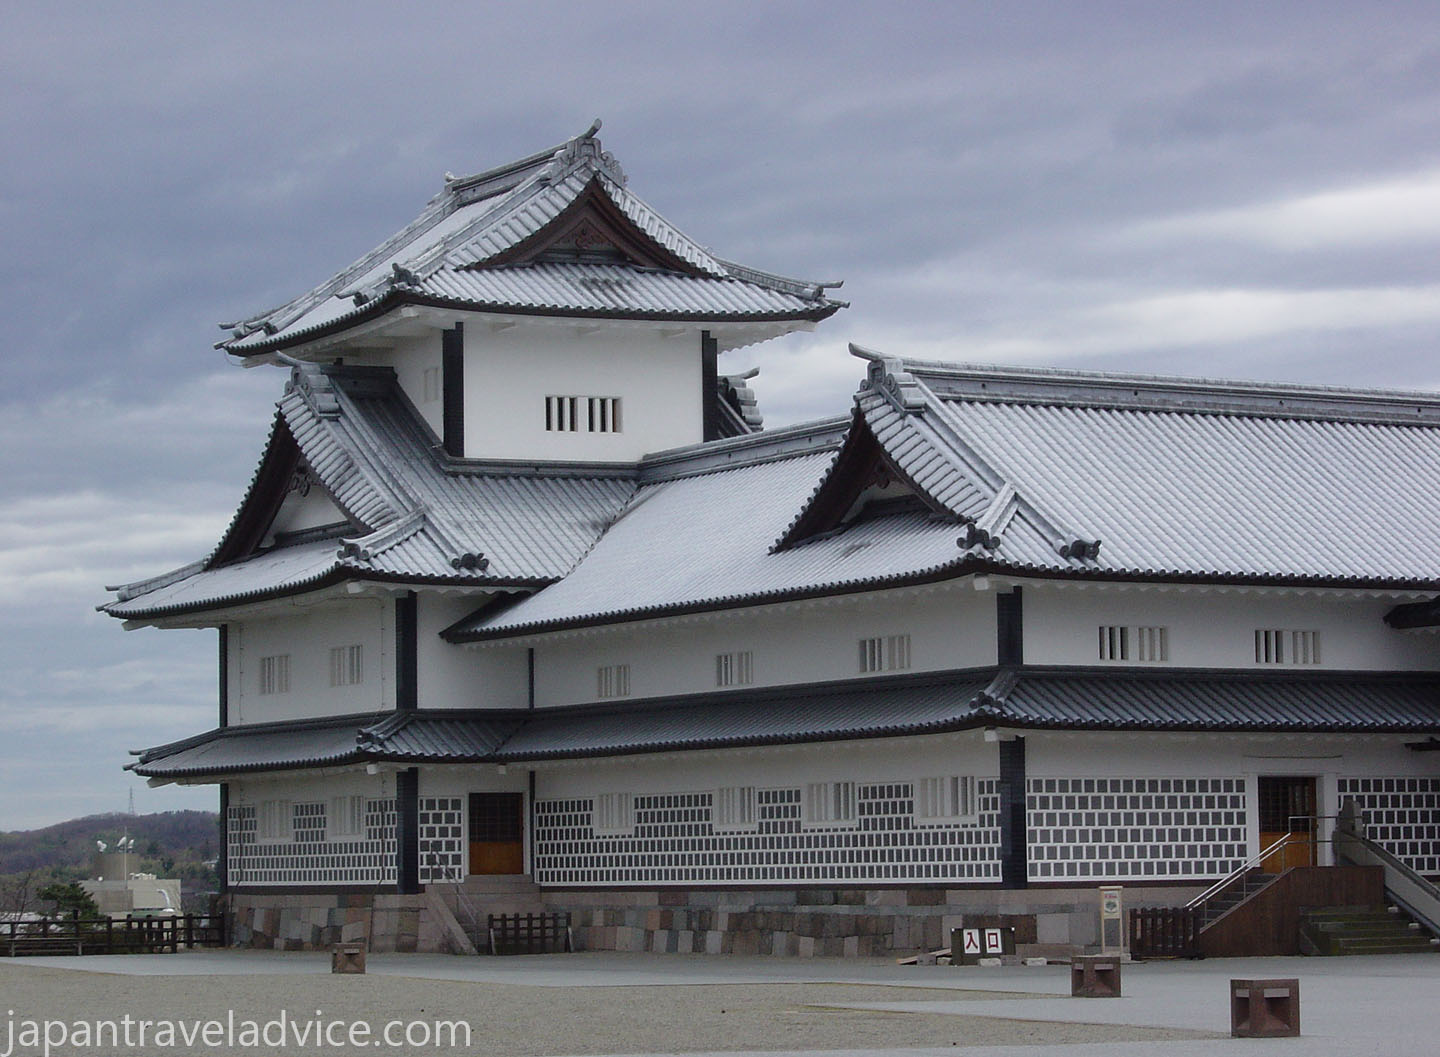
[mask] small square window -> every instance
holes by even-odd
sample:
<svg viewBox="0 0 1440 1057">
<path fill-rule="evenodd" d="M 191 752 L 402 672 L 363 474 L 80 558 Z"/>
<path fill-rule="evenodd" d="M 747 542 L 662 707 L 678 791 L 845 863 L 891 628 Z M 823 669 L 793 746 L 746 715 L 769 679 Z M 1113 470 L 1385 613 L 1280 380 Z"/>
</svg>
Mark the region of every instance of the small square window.
<svg viewBox="0 0 1440 1057">
<path fill-rule="evenodd" d="M 630 695 L 630 669 L 628 664 L 601 665 L 597 670 L 597 698 L 607 698 L 626 697 Z"/>
<path fill-rule="evenodd" d="M 290 690 L 290 676 L 291 656 L 287 654 L 261 657 L 259 669 L 259 694 L 265 695 L 287 694 Z"/>
<path fill-rule="evenodd" d="M 357 685 L 363 682 L 364 675 L 363 666 L 363 649 L 360 644 L 331 648 L 329 652 L 329 680 L 331 688 L 349 685 Z"/>
</svg>

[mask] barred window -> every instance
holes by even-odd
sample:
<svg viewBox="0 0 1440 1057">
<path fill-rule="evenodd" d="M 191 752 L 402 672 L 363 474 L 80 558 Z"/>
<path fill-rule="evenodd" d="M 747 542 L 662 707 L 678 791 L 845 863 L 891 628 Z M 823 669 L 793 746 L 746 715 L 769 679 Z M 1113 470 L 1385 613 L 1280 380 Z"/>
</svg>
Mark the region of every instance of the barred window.
<svg viewBox="0 0 1440 1057">
<path fill-rule="evenodd" d="M 805 790 L 804 809 L 804 822 L 808 825 L 854 825 L 857 820 L 857 798 L 856 783 L 852 781 L 808 783 Z"/>
<path fill-rule="evenodd" d="M 545 397 L 545 429 L 549 432 L 619 433 L 622 429 L 621 408 L 622 403 L 620 397 L 550 395 Z"/>
<path fill-rule="evenodd" d="M 343 796 L 331 798 L 326 820 L 329 833 L 334 836 L 359 836 L 365 832 L 366 797 L 361 796 Z"/>
<path fill-rule="evenodd" d="M 1101 661 L 1147 663 L 1163 663 L 1168 661 L 1168 628 L 1161 626 L 1135 626 L 1101 625 L 1098 630 L 1098 656 Z"/>
<path fill-rule="evenodd" d="M 331 687 L 361 684 L 364 678 L 363 661 L 363 649 L 360 644 L 331 648 L 329 652 L 329 682 Z"/>
<path fill-rule="evenodd" d="M 293 839 L 294 825 L 294 806 L 291 800 L 265 800 L 258 805 L 257 816 L 257 839 L 268 842 L 287 843 Z"/>
<path fill-rule="evenodd" d="M 756 809 L 756 790 L 753 786 L 720 788 L 715 792 L 713 802 L 713 826 L 718 831 L 752 831 L 758 828 L 758 817 Z"/>
<path fill-rule="evenodd" d="M 630 693 L 630 669 L 628 664 L 601 665 L 597 670 L 597 698 L 627 697 Z"/>
<path fill-rule="evenodd" d="M 1320 663 L 1320 634 L 1318 630 L 1287 629 L 1256 629 L 1254 633 L 1255 663 L 1260 664 L 1283 665 L 1312 665 Z"/>
<path fill-rule="evenodd" d="M 915 815 L 918 820 L 934 821 L 973 818 L 978 814 L 977 783 L 974 776 L 952 776 L 922 778 L 915 786 Z"/>
<path fill-rule="evenodd" d="M 753 680 L 753 656 L 751 651 L 737 651 L 716 655 L 716 687 L 725 687 L 751 684 Z"/>
<path fill-rule="evenodd" d="M 616 792 L 597 795 L 594 801 L 593 816 L 593 830 L 598 835 L 633 835 L 635 825 L 634 794 L 630 792 Z"/>
<path fill-rule="evenodd" d="M 284 694 L 290 692 L 290 676 L 291 658 L 288 654 L 261 657 L 259 669 L 259 694 L 264 695 Z"/>
<path fill-rule="evenodd" d="M 859 641 L 859 669 L 861 673 L 871 673 L 889 670 L 902 670 L 909 669 L 911 665 L 911 638 L 909 634 L 880 636 L 863 639 Z"/>
</svg>

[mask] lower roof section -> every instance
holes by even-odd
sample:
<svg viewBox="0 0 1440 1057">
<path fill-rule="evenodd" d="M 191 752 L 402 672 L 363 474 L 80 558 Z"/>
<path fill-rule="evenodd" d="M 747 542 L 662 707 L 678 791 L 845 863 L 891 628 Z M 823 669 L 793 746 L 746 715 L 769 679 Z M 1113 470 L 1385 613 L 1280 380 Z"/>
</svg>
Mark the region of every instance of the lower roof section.
<svg viewBox="0 0 1440 1057">
<path fill-rule="evenodd" d="M 1341 672 L 1310 674 L 1163 670 L 1019 669 L 972 670 L 638 701 L 625 704 L 522 711 L 429 710 L 224 728 L 144 751 L 130 770 L 163 781 L 376 762 L 429 763 L 507 763 L 912 735 L 990 727 L 1008 729 L 1421 734 L 1440 732 L 1440 672 L 1411 675 Z"/>
</svg>

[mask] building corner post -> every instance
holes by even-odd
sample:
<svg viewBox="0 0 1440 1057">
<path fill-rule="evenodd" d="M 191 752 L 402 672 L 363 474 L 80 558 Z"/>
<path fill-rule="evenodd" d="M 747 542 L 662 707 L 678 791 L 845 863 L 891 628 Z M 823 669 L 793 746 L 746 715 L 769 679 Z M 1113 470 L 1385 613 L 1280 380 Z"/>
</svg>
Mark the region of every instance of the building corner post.
<svg viewBox="0 0 1440 1057">
<path fill-rule="evenodd" d="M 999 766 L 999 808 L 1001 875 L 1002 886 L 1007 889 L 1025 888 L 1028 884 L 1028 853 L 1025 739 L 1019 736 L 998 742 Z"/>
</svg>

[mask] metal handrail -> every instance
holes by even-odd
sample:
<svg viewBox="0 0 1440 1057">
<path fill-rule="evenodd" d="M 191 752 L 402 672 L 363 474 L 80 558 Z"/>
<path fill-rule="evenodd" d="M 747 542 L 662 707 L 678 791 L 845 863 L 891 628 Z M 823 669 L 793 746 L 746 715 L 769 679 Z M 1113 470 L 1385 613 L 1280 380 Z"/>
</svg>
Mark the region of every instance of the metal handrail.
<svg viewBox="0 0 1440 1057">
<path fill-rule="evenodd" d="M 1280 849 L 1290 843 L 1298 835 L 1288 831 L 1285 835 L 1249 859 L 1220 881 L 1216 883 L 1186 904 L 1186 909 L 1192 909 L 1202 904 L 1224 889 Z M 1304 839 L 1303 843 L 1310 843 L 1310 834 L 1300 834 Z"/>
</svg>

